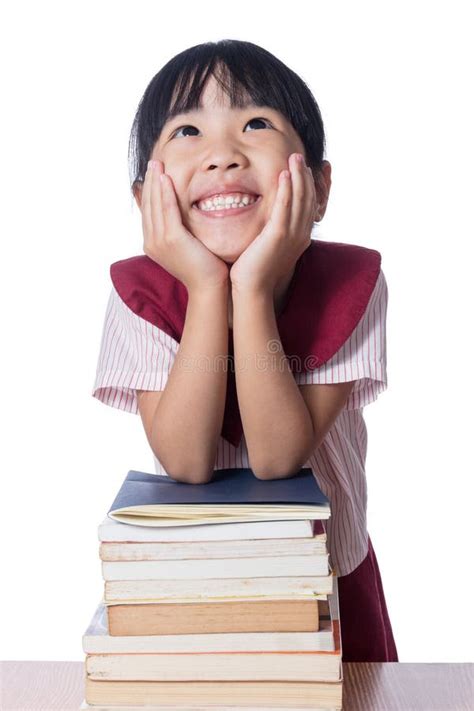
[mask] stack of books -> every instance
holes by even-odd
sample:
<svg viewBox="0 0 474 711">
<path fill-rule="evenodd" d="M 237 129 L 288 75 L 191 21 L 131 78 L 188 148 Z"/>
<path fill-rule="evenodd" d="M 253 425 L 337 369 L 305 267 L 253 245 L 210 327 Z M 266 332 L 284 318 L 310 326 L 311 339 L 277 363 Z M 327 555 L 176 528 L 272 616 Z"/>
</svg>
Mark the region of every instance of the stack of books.
<svg viewBox="0 0 474 711">
<path fill-rule="evenodd" d="M 224 469 L 216 471 L 211 483 L 191 486 L 165 477 L 133 471 L 129 472 L 108 514 L 98 529 L 105 593 L 82 640 L 85 659 L 85 699 L 80 709 L 135 711 L 139 709 L 220 709 L 338 709 L 342 708 L 342 656 L 336 579 L 329 567 L 323 520 L 330 516 L 329 504 L 309 468 L 288 479 L 259 481 L 250 469 Z"/>
</svg>

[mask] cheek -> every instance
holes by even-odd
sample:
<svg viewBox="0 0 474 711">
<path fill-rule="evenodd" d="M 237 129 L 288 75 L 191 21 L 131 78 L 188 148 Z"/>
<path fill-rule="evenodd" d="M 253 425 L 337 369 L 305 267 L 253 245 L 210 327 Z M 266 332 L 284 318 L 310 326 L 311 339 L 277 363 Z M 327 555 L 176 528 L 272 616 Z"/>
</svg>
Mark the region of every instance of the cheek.
<svg viewBox="0 0 474 711">
<path fill-rule="evenodd" d="M 269 190 L 265 193 L 262 206 L 262 213 L 265 217 L 267 222 L 270 218 L 277 198 L 278 190 L 278 173 Z"/>
<path fill-rule="evenodd" d="M 185 181 L 182 175 L 177 171 L 172 169 L 172 166 L 168 163 L 163 165 L 163 172 L 169 176 L 171 180 L 171 188 L 176 202 L 183 217 L 189 213 L 191 209 L 189 198 L 189 193 L 185 185 Z"/>
<path fill-rule="evenodd" d="M 177 196 L 182 192 L 181 184 L 182 186 L 184 180 L 182 167 L 183 163 L 172 159 L 170 157 L 166 150 L 160 149 L 159 150 L 156 144 L 152 152 L 151 159 L 161 162 L 162 171 L 171 177 Z"/>
</svg>

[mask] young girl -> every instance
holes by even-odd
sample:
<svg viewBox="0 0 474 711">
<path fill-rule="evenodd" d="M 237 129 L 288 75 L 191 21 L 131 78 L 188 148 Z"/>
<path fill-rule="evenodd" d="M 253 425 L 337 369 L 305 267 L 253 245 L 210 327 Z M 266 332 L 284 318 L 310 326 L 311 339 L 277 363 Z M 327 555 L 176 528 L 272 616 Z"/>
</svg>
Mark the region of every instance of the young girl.
<svg viewBox="0 0 474 711">
<path fill-rule="evenodd" d="M 225 40 L 194 46 L 171 59 L 151 81 L 139 105 L 132 130 L 130 146 L 133 194 L 141 211 L 145 253 L 111 265 L 112 290 L 109 298 L 93 395 L 104 403 L 141 416 L 157 472 L 191 484 L 210 481 L 215 468 L 250 467 L 259 479 L 290 477 L 302 467 L 310 467 L 331 504 L 331 516 L 326 526 L 331 564 L 338 575 L 343 661 L 398 661 L 378 567 L 366 526 L 366 490 L 365 463 L 368 438 L 362 410 L 387 388 L 385 323 L 387 306 L 387 288 L 378 251 L 359 246 L 311 240 L 312 227 L 324 216 L 331 184 L 331 165 L 323 157 L 326 142 L 318 104 L 302 79 L 266 50 L 246 41 Z"/>
</svg>

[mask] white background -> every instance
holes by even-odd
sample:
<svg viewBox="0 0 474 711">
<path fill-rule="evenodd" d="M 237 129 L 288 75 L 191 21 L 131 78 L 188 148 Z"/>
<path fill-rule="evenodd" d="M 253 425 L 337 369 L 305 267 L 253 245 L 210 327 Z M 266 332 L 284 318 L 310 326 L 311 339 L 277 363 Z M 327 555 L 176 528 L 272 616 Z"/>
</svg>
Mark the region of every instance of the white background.
<svg viewBox="0 0 474 711">
<path fill-rule="evenodd" d="M 379 250 L 388 284 L 388 390 L 364 411 L 368 429 L 369 530 L 378 560 L 401 662 L 463 662 L 471 659 L 473 465 L 472 368 L 473 204 L 472 97 L 472 33 L 467 2 L 294 2 L 290 4 L 186 2 L 16 2 L 3 11 L 0 48 L 2 72 L 1 231 L 2 377 L 2 594 L 1 659 L 84 660 L 81 638 L 103 593 L 96 532 L 129 468 L 155 472 L 140 417 L 107 407 L 91 396 L 110 281 L 111 262 L 142 253 L 141 219 L 129 193 L 127 147 L 134 112 L 150 78 L 175 54 L 195 44 L 227 38 L 253 41 L 277 55 L 307 82 L 320 105 L 327 134 L 327 158 L 333 165 L 333 183 L 328 209 L 318 233 L 321 239 L 358 244 Z"/>
</svg>

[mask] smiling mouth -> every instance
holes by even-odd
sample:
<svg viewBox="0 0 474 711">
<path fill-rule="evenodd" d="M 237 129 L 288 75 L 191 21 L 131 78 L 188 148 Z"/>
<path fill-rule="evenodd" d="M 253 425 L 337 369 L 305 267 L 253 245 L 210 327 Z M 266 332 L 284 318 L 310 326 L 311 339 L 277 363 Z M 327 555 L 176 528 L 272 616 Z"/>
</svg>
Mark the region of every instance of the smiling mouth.
<svg viewBox="0 0 474 711">
<path fill-rule="evenodd" d="M 206 217 L 215 218 L 231 217 L 243 214 L 249 212 L 258 205 L 262 198 L 262 195 L 258 195 L 253 203 L 239 207 L 223 207 L 219 209 L 209 210 L 203 210 L 198 207 L 197 203 L 193 203 L 192 208 L 200 214 Z"/>
</svg>

